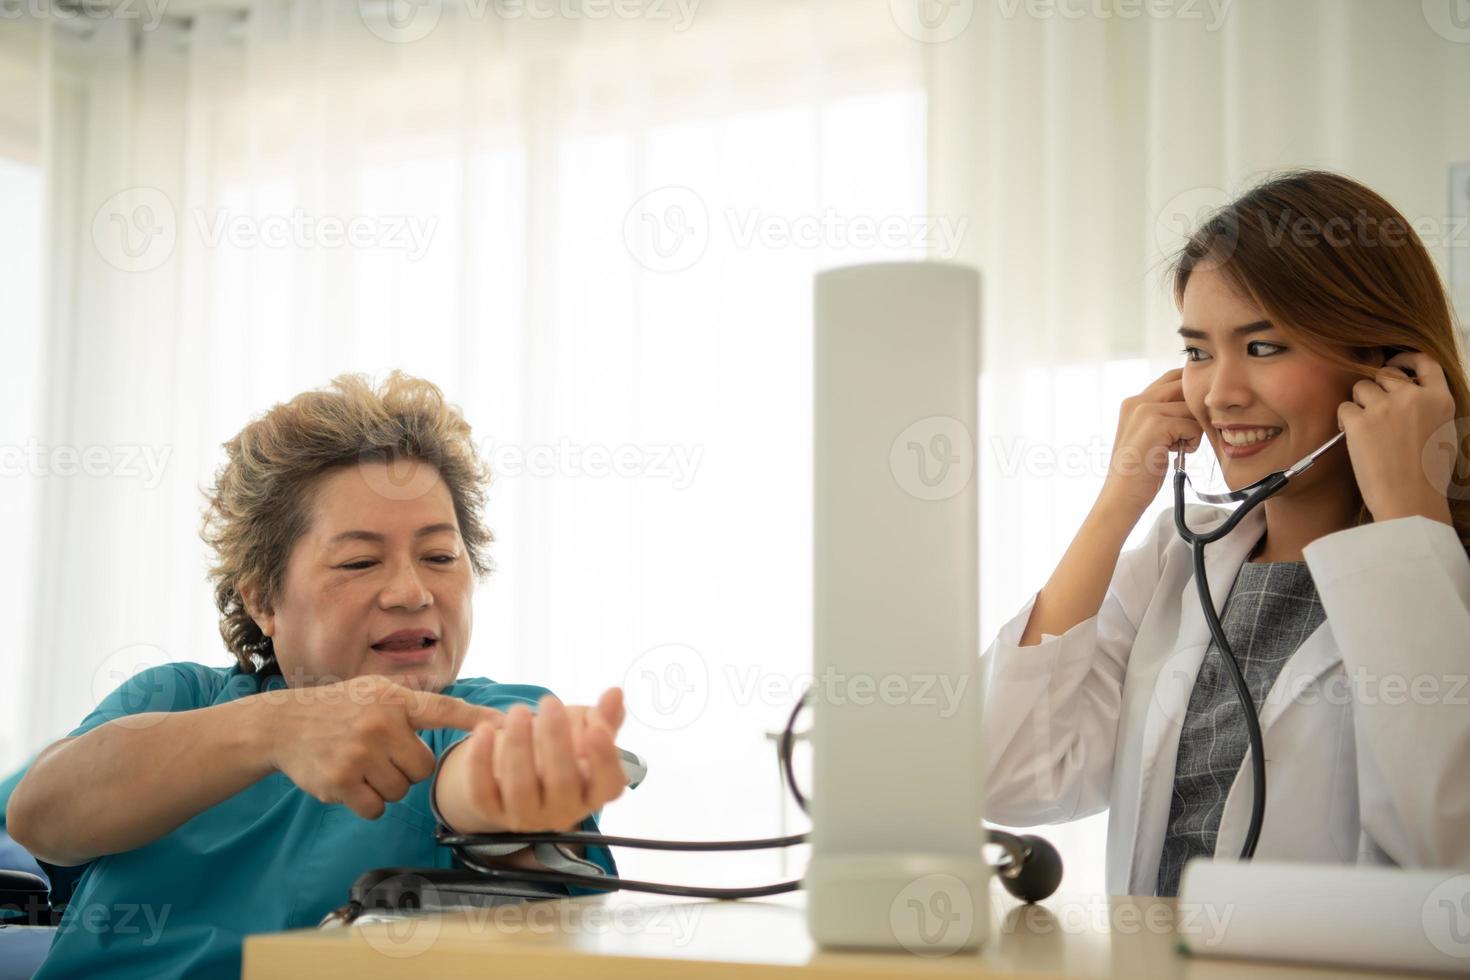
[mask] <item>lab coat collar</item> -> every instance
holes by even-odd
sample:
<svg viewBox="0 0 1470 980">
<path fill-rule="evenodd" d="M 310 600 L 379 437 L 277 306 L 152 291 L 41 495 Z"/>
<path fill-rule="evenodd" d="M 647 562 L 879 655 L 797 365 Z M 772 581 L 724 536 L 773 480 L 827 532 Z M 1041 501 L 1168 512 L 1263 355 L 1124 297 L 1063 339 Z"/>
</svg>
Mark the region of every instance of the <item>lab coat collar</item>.
<svg viewBox="0 0 1470 980">
<path fill-rule="evenodd" d="M 1179 738 L 1197 674 L 1212 640 L 1192 572 L 1186 579 L 1179 597 L 1180 623 L 1175 650 L 1161 668 L 1154 682 L 1153 699 L 1145 723 L 1134 812 L 1136 848 L 1133 855 L 1130 894 L 1152 894 L 1156 881 L 1157 869 L 1168 817 Z M 1263 735 L 1311 682 L 1342 659 L 1325 620 L 1286 662 L 1268 695 L 1260 717 Z M 1265 507 L 1257 505 L 1224 539 L 1205 546 L 1205 568 L 1215 609 L 1222 610 L 1244 561 L 1265 531 Z M 1231 513 L 1230 509 L 1201 505 L 1186 505 L 1189 528 L 1202 533 L 1220 525 Z M 1227 853 L 1232 843 L 1237 853 L 1245 831 L 1222 818 L 1218 853 Z M 1223 817 L 1239 811 L 1243 801 L 1248 813 L 1249 801 L 1232 791 Z M 1176 538 L 1173 543 L 1184 548 L 1183 558 L 1192 563 L 1192 548 Z M 1248 750 L 1241 769 L 1248 772 L 1251 757 Z M 1146 810 L 1142 804 L 1146 795 L 1150 803 Z"/>
</svg>

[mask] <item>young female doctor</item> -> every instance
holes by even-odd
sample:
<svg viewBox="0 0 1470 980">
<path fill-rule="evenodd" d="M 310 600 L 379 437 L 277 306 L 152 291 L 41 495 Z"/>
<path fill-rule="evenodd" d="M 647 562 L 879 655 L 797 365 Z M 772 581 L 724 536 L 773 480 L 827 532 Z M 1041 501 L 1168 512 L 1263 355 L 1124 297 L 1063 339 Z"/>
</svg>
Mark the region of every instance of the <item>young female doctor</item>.
<svg viewBox="0 0 1470 980">
<path fill-rule="evenodd" d="M 1470 392 L 1446 295 L 1427 251 L 1404 217 L 1376 193 L 1342 176 L 1298 171 L 1268 181 L 1221 209 L 1194 235 L 1171 268 L 1185 362 L 1122 403 L 1109 474 L 1092 510 L 1045 586 L 1002 628 L 990 648 L 986 717 L 988 818 L 1007 825 L 1057 824 L 1108 809 L 1107 888 L 1112 894 L 1175 895 L 1186 860 L 1239 855 L 1251 815 L 1253 784 L 1244 714 L 1199 602 L 1191 546 L 1178 535 L 1172 507 L 1158 517 L 1142 545 L 1120 555 L 1122 544 L 1161 488 L 1171 449 L 1196 450 L 1207 437 L 1233 490 L 1291 466 L 1340 432 L 1346 436 L 1205 551 L 1206 576 L 1226 635 L 1255 703 L 1263 738 L 1268 791 L 1255 858 L 1470 868 L 1470 488 L 1464 484 L 1470 444 L 1456 429 L 1470 417 Z M 1189 504 L 1186 525 L 1196 534 L 1221 525 L 1229 509 Z"/>
</svg>

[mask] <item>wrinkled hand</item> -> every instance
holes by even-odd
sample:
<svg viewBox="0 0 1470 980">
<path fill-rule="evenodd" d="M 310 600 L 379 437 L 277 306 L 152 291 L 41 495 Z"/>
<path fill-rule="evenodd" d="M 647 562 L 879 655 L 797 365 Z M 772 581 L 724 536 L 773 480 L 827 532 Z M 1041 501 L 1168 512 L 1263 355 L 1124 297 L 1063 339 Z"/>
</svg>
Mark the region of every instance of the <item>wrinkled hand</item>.
<svg viewBox="0 0 1470 980">
<path fill-rule="evenodd" d="M 506 714 L 503 726 L 491 720 L 476 725 L 457 752 L 469 753 L 466 761 L 472 774 L 468 799 L 485 826 L 519 832 L 573 830 L 586 816 L 620 796 L 627 781 L 613 740 L 624 719 L 622 691 L 613 687 L 602 694 L 596 707 L 566 706 L 550 694 L 542 699 L 537 714 L 524 705 L 516 705 Z"/>
<path fill-rule="evenodd" d="M 1352 400 L 1339 404 L 1338 421 L 1346 439 L 1354 474 L 1364 502 L 1377 522 L 1418 513 L 1448 521 L 1447 489 L 1459 456 L 1460 440 L 1451 422 L 1457 409 L 1439 363 L 1422 352 L 1402 352 L 1389 359 L 1373 378 L 1360 380 L 1352 388 Z M 1412 378 L 1403 370 L 1406 366 L 1415 373 Z"/>
<path fill-rule="evenodd" d="M 264 713 L 260 723 L 265 736 L 269 764 L 289 777 L 295 785 L 322 802 L 344 804 L 368 820 L 380 817 L 388 803 L 403 799 L 411 785 L 428 778 L 435 770 L 436 756 L 416 733 L 420 729 L 494 727 L 504 723 L 501 712 L 446 695 L 409 689 L 379 675 L 365 675 L 334 684 L 270 691 L 255 696 Z"/>
</svg>

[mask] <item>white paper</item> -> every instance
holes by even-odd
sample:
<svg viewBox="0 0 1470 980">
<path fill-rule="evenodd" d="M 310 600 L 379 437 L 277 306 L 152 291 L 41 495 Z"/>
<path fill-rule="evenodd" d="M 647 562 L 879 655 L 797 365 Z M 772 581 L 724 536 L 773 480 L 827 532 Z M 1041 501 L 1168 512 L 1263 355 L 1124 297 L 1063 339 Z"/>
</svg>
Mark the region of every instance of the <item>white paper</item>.
<svg viewBox="0 0 1470 980">
<path fill-rule="evenodd" d="M 1193 860 L 1185 867 L 1177 902 L 1176 927 L 1183 946 L 1193 955 L 1279 960 L 1393 970 L 1420 970 L 1470 975 L 1470 872 L 1260 861 L 1217 860 Z"/>
</svg>

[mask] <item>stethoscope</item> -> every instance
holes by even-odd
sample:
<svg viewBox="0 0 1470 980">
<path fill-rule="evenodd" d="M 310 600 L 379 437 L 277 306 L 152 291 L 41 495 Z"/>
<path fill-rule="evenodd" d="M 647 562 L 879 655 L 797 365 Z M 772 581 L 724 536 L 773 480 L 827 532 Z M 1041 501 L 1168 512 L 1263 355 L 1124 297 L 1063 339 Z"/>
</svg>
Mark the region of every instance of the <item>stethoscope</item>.
<svg viewBox="0 0 1470 980">
<path fill-rule="evenodd" d="M 1273 473 L 1239 490 L 1220 493 L 1194 492 L 1200 500 L 1210 504 L 1242 503 L 1221 525 L 1207 532 L 1198 534 L 1189 529 L 1185 520 L 1184 486 L 1188 476 L 1184 468 L 1184 451 L 1177 450 L 1174 470 L 1175 524 L 1181 538 L 1192 545 L 1195 579 L 1201 604 L 1213 638 L 1219 649 L 1244 713 L 1248 731 L 1254 787 L 1251 818 L 1240 856 L 1241 860 L 1249 860 L 1255 852 L 1264 816 L 1266 793 L 1266 774 L 1262 732 L 1252 696 L 1229 644 L 1214 606 L 1205 571 L 1204 546 L 1224 537 L 1255 507 L 1277 492 L 1291 480 L 1309 468 L 1330 448 L 1345 437 L 1346 433 L 1341 431 L 1288 469 Z"/>
<path fill-rule="evenodd" d="M 745 840 L 715 841 L 673 841 L 616 836 L 590 832 L 459 834 L 441 826 L 436 831 L 436 842 L 451 849 L 464 866 L 491 882 L 539 885 L 574 885 L 598 891 L 624 890 L 666 895 L 721 900 L 756 898 L 794 891 L 803 887 L 800 879 L 744 888 L 722 888 L 641 881 L 612 876 L 486 864 L 469 849 L 481 845 L 524 844 L 587 845 L 694 852 L 772 849 L 809 843 L 809 834 Z M 1034 903 L 1051 896 L 1062 878 L 1062 861 L 1056 849 L 1046 839 L 1033 835 L 1017 835 L 985 827 L 989 842 L 1000 846 L 1007 855 L 992 868 L 1008 892 L 1025 902 Z M 383 869 L 361 876 L 351 892 L 348 904 L 330 913 L 322 925 L 343 925 L 374 909 L 420 908 L 421 896 L 404 894 L 405 883 L 415 879 L 431 886 L 434 873 L 453 882 L 447 891 L 464 890 L 463 872 L 424 870 L 410 875 L 389 873 L 406 869 Z M 799 715 L 811 700 L 810 690 L 799 699 L 790 714 L 778 744 L 778 760 L 786 785 L 804 813 L 809 813 L 809 802 L 797 785 L 791 761 L 796 740 L 795 727 Z M 636 786 L 646 768 L 635 756 L 638 773 L 629 783 Z M 625 773 L 628 769 L 626 749 L 624 753 Z"/>
</svg>

